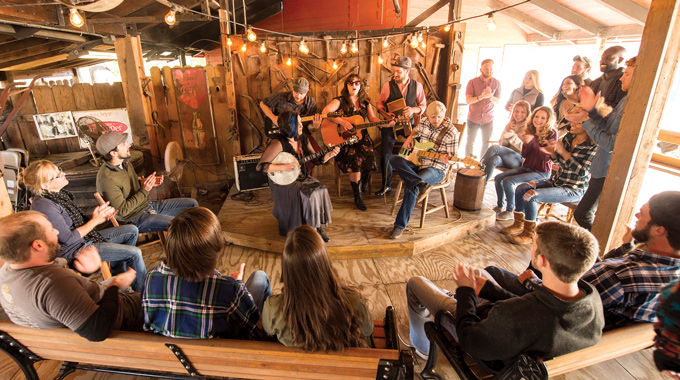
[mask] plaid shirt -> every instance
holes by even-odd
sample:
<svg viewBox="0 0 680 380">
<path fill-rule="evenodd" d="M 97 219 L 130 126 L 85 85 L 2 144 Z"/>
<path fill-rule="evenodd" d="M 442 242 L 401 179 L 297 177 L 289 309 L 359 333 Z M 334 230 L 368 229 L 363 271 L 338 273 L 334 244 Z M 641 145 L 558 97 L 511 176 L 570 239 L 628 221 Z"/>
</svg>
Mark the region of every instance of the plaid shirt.
<svg viewBox="0 0 680 380">
<path fill-rule="evenodd" d="M 419 141 L 422 143 L 429 142 L 436 142 L 436 140 L 443 128 L 450 128 L 444 136 L 439 147 L 435 147 L 432 151 L 438 153 L 445 153 L 454 156 L 457 154 L 457 150 L 459 135 L 458 129 L 453 124 L 449 118 L 445 118 L 440 126 L 436 128 L 431 125 L 428 118 L 424 116 L 417 128 Z M 441 160 L 424 157 L 421 157 L 421 167 L 432 167 L 440 170 L 445 171 L 446 165 Z"/>
<path fill-rule="evenodd" d="M 217 270 L 203 282 L 194 282 L 182 279 L 163 263 L 147 273 L 142 296 L 142 305 L 144 313 L 144 330 L 156 332 L 169 337 L 184 338 L 211 338 L 216 337 L 246 339 L 251 339 L 253 335 L 260 316 L 256 305 L 242 282 L 230 277 L 224 277 Z"/>
<path fill-rule="evenodd" d="M 594 286 L 600 294 L 605 312 L 606 327 L 611 327 L 628 323 L 634 320 L 648 322 L 655 322 L 655 312 L 659 299 L 660 286 L 680 277 L 680 259 L 663 256 L 639 249 L 634 249 L 626 257 L 607 259 L 596 263 L 582 278 Z"/>
<path fill-rule="evenodd" d="M 273 94 L 261 101 L 267 106 L 268 106 L 275 115 L 280 115 L 285 110 L 290 109 L 296 111 L 302 116 L 309 116 L 315 114 L 317 111 L 317 106 L 315 100 L 308 96 L 305 97 L 303 102 L 299 105 L 296 103 L 291 91 L 286 91 Z"/>
<path fill-rule="evenodd" d="M 584 142 L 575 146 L 571 146 L 575 135 L 568 133 L 562 139 L 565 149 L 571 153 L 571 157 L 566 162 L 559 153 L 556 158 L 552 158 L 552 161 L 558 166 L 558 170 L 552 176 L 551 181 L 555 187 L 565 187 L 575 189 L 586 189 L 591 175 L 589 169 L 598 146 L 593 143 Z"/>
</svg>

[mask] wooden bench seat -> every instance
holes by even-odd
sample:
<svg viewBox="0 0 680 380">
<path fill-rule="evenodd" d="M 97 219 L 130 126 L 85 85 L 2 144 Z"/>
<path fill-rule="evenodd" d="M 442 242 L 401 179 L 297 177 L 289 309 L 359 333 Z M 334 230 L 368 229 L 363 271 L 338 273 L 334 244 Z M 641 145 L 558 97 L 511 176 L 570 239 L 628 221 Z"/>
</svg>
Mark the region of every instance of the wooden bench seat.
<svg viewBox="0 0 680 380">
<path fill-rule="evenodd" d="M 442 318 L 454 319 L 449 312 L 439 312 L 436 317 L 436 322 L 427 322 L 425 328 L 428 338 L 435 349 L 430 351 L 430 358 L 421 374 L 424 379 L 442 379 L 439 375 L 434 372 L 437 356 L 436 347 L 439 347 L 462 380 L 492 379 L 497 380 L 517 379 L 531 372 L 529 378 L 537 380 L 546 380 L 550 377 L 557 376 L 645 349 L 653 345 L 655 335 L 652 323 L 638 323 L 623 327 L 603 333 L 601 340 L 596 345 L 545 361 L 528 355 L 522 355 L 516 362 L 511 364 L 495 375 L 489 374 L 483 364 L 478 362 L 464 352 L 460 347 L 441 326 L 440 322 Z"/>
<path fill-rule="evenodd" d="M 145 375 L 163 375 L 174 378 L 193 378 L 192 374 L 205 378 L 285 379 L 412 379 L 413 369 L 411 359 L 397 349 L 349 348 L 341 352 L 323 352 L 309 353 L 284 346 L 276 342 L 266 342 L 220 339 L 175 339 L 149 333 L 114 331 L 104 342 L 90 342 L 68 329 L 35 329 L 19 326 L 7 321 L 0 321 L 0 347 L 19 364 L 27 379 L 38 379 L 33 368 L 33 363 L 40 360 L 56 360 L 64 362 L 60 372 L 64 376 L 76 369 Z M 386 323 L 384 345 L 393 346 L 396 340 L 390 336 L 393 324 Z"/>
</svg>

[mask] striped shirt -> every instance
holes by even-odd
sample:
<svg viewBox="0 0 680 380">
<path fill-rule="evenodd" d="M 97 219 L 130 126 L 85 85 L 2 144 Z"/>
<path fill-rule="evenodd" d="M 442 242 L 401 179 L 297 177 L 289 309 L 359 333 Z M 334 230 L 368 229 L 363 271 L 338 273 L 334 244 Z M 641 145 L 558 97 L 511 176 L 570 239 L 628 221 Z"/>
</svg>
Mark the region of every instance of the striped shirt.
<svg viewBox="0 0 680 380">
<path fill-rule="evenodd" d="M 246 339 L 252 339 L 260 316 L 257 307 L 242 281 L 238 281 L 231 277 L 222 276 L 217 270 L 204 281 L 194 282 L 182 279 L 163 263 L 147 273 L 142 296 L 142 306 L 144 313 L 144 330 L 162 334 L 169 337 L 184 338 L 212 338 L 216 337 Z"/>
<path fill-rule="evenodd" d="M 449 118 L 444 118 L 439 127 L 433 127 L 426 116 L 421 121 L 417 128 L 419 141 L 422 143 L 429 142 L 436 142 L 437 138 L 443 129 L 444 128 L 448 128 L 447 132 L 444 136 L 439 146 L 432 149 L 433 152 L 447 154 L 454 157 L 457 153 L 457 149 L 459 136 L 459 131 L 453 124 Z M 444 171 L 446 170 L 446 165 L 441 160 L 424 157 L 421 157 L 421 167 L 432 167 Z"/>
<path fill-rule="evenodd" d="M 659 255 L 639 249 L 634 249 L 626 257 L 607 259 L 596 263 L 582 278 L 594 286 L 600 294 L 605 312 L 606 328 L 622 325 L 633 321 L 654 322 L 656 309 L 658 304 L 660 287 L 675 279 L 680 278 L 680 259 Z"/>
<path fill-rule="evenodd" d="M 590 176 L 590 167 L 597 148 L 596 144 L 586 141 L 574 146 L 572 146 L 575 135 L 568 133 L 562 139 L 565 149 L 570 152 L 571 156 L 568 160 L 564 160 L 562 156 L 558 153 L 556 158 L 552 158 L 553 163 L 558 166 L 558 170 L 552 175 L 551 181 L 555 187 L 563 187 L 575 189 L 587 189 Z"/>
</svg>

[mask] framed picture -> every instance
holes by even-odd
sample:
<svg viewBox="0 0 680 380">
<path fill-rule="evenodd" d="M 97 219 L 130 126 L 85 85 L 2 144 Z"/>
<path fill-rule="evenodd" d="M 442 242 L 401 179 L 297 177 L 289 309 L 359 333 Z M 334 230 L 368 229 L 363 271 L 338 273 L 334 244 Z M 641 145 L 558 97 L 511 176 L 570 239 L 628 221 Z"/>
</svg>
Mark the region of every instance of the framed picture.
<svg viewBox="0 0 680 380">
<path fill-rule="evenodd" d="M 33 116 L 41 141 L 48 140 L 73 137 L 77 137 L 77 133 L 75 123 L 71 112 L 60 112 L 45 114 L 38 114 Z"/>
<path fill-rule="evenodd" d="M 95 124 L 95 120 L 100 121 L 106 132 L 121 132 L 128 133 L 128 143 L 132 144 L 132 134 L 130 128 L 130 123 L 128 114 L 126 108 L 118 108 L 116 109 L 88 110 L 89 111 L 74 111 L 72 112 L 74 120 L 80 125 L 85 124 L 90 132 L 98 133 Z M 80 139 L 80 144 L 81 148 L 87 148 L 87 143 Z"/>
</svg>

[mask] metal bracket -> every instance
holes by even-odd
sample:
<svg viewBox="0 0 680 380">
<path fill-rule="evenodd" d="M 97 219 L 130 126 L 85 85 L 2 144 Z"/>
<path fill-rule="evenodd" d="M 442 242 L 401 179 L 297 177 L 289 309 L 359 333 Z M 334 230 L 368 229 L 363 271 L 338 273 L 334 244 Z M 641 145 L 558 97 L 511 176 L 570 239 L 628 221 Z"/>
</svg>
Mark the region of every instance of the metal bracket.
<svg viewBox="0 0 680 380">
<path fill-rule="evenodd" d="M 380 359 L 378 365 L 376 380 L 400 380 L 405 379 L 405 373 L 403 367 L 399 361 Z"/>
<path fill-rule="evenodd" d="M 189 360 L 186 357 L 181 349 L 174 344 L 166 343 L 165 346 L 169 348 L 177 358 L 182 366 L 186 369 L 189 375 L 193 377 L 198 377 L 200 376 Z"/>
<path fill-rule="evenodd" d="M 4 351 L 15 361 L 24 375 L 29 380 L 39 380 L 38 375 L 33 365 L 35 362 L 43 360 L 42 358 L 36 355 L 23 345 L 17 341 L 10 335 L 4 331 L 0 331 L 0 350 Z"/>
</svg>

